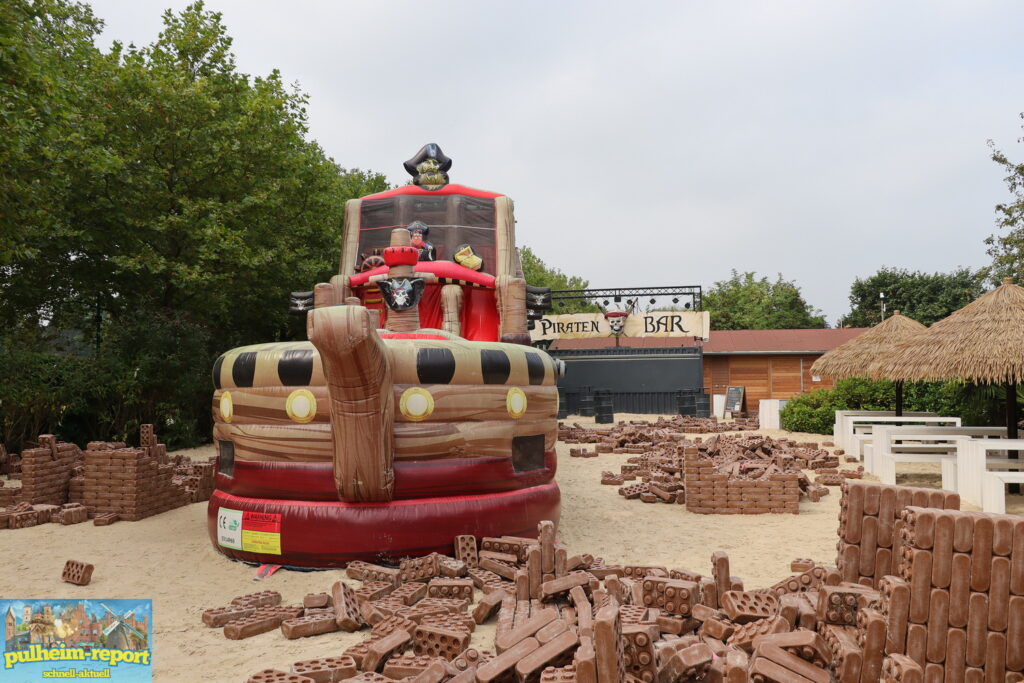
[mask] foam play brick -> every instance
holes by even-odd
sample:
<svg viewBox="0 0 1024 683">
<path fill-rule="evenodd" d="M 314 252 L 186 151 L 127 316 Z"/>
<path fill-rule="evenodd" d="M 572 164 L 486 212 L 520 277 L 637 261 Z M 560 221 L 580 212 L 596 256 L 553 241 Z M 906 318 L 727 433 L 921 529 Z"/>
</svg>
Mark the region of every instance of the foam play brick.
<svg viewBox="0 0 1024 683">
<path fill-rule="evenodd" d="M 272 669 L 266 669 L 252 675 L 247 679 L 246 683 L 316 683 L 314 679 L 298 674 Z"/>
<path fill-rule="evenodd" d="M 292 639 L 320 635 L 338 630 L 338 626 L 335 620 L 333 610 L 329 613 L 315 614 L 284 620 L 281 625 L 281 630 L 285 638 Z"/>
<path fill-rule="evenodd" d="M 737 624 L 742 624 L 772 616 L 777 612 L 779 605 L 778 599 L 773 595 L 766 593 L 734 591 L 730 590 L 720 594 L 719 601 L 721 609 L 731 621 Z"/>
<path fill-rule="evenodd" d="M 415 654 L 425 654 L 451 660 L 468 648 L 471 636 L 468 631 L 451 629 L 431 624 L 422 624 L 416 628 L 413 637 L 413 645 Z"/>
<path fill-rule="evenodd" d="M 498 683 L 515 680 L 513 671 L 516 665 L 526 656 L 541 646 L 535 638 L 529 637 L 518 642 L 512 647 L 476 668 L 475 677 L 477 683 Z"/>
<path fill-rule="evenodd" d="M 625 683 L 627 673 L 624 661 L 624 648 L 618 611 L 614 606 L 609 605 L 598 610 L 594 618 L 594 648 L 596 659 L 597 678 L 600 683 Z"/>
<path fill-rule="evenodd" d="M 331 591 L 331 600 L 336 617 L 337 626 L 345 631 L 353 632 L 359 629 L 363 622 L 356 596 L 350 587 L 344 581 L 338 581 L 333 584 Z"/>
<path fill-rule="evenodd" d="M 293 663 L 290 671 L 295 674 L 305 676 L 317 683 L 338 683 L 358 675 L 354 660 L 350 657 L 343 656 L 305 660 Z"/>
<path fill-rule="evenodd" d="M 384 663 L 391 657 L 404 651 L 412 641 L 412 636 L 406 630 L 398 630 L 376 640 L 369 644 L 366 653 L 362 658 L 360 666 L 364 671 L 373 672 L 380 671 Z"/>
<path fill-rule="evenodd" d="M 303 600 L 303 606 L 307 608 L 320 608 L 332 606 L 332 602 L 331 595 L 325 592 L 307 594 Z"/>
<path fill-rule="evenodd" d="M 69 583 L 82 586 L 89 585 L 95 567 L 91 564 L 68 559 L 62 573 L 62 580 Z"/>
<path fill-rule="evenodd" d="M 404 678 L 417 676 L 436 662 L 441 662 L 445 660 L 427 655 L 419 655 L 407 652 L 391 656 L 385 663 L 382 670 L 382 674 L 390 679 L 397 680 Z"/>
<path fill-rule="evenodd" d="M 789 624 L 781 615 L 758 620 L 737 626 L 726 642 L 748 652 L 752 652 L 754 639 L 758 636 L 789 631 Z"/>
<path fill-rule="evenodd" d="M 218 628 L 222 627 L 228 623 L 247 617 L 251 616 L 257 611 L 255 607 L 229 606 L 223 607 L 208 609 L 202 613 L 202 622 L 209 627 Z"/>
<path fill-rule="evenodd" d="M 437 598 L 462 598 L 473 599 L 474 587 L 471 579 L 448 578 L 434 578 L 429 581 L 427 585 L 427 596 Z"/>
<path fill-rule="evenodd" d="M 687 617 L 691 615 L 694 605 L 699 601 L 699 584 L 692 582 L 661 577 L 647 576 L 641 582 L 643 604 L 648 607 L 655 607 L 671 614 Z"/>
<path fill-rule="evenodd" d="M 653 683 L 657 674 L 657 664 L 654 646 L 654 641 L 659 637 L 656 627 L 640 624 L 622 624 L 621 629 L 621 638 L 623 650 L 623 664 L 629 674 L 647 683 Z"/>
<path fill-rule="evenodd" d="M 566 630 L 546 642 L 541 642 L 539 638 L 540 647 L 520 659 L 515 668 L 517 676 L 520 681 L 538 681 L 542 672 L 547 666 L 564 663 L 572 658 L 572 651 L 578 643 L 578 635 L 572 631 Z"/>
<path fill-rule="evenodd" d="M 401 585 L 402 581 L 400 569 L 396 568 L 386 567 L 361 561 L 354 561 L 349 563 L 346 569 L 346 574 L 349 578 L 362 581 L 376 581 L 389 583 L 395 586 Z"/>
<path fill-rule="evenodd" d="M 281 615 L 264 614 L 254 613 L 253 615 L 227 623 L 224 627 L 223 633 L 227 639 L 238 640 L 247 638 L 278 629 L 284 620 Z"/>
<path fill-rule="evenodd" d="M 436 553 L 432 553 L 423 557 L 405 559 L 400 562 L 399 573 L 402 582 L 424 581 L 440 575 L 439 555 Z"/>
<path fill-rule="evenodd" d="M 801 658 L 813 665 L 823 669 L 830 668 L 832 661 L 832 653 L 824 639 L 819 633 L 806 629 L 800 629 L 789 632 L 771 634 L 755 637 L 752 644 L 755 650 L 763 645 L 773 645 Z"/>
<path fill-rule="evenodd" d="M 382 637 L 399 630 L 405 630 L 411 634 L 415 629 L 417 623 L 412 620 L 396 614 L 385 618 L 373 626 L 371 633 L 376 636 Z"/>
<path fill-rule="evenodd" d="M 282 600 L 281 594 L 276 591 L 261 591 L 261 592 L 249 594 L 237 597 L 231 600 L 231 605 L 238 605 L 256 607 L 267 607 L 280 605 Z"/>
</svg>

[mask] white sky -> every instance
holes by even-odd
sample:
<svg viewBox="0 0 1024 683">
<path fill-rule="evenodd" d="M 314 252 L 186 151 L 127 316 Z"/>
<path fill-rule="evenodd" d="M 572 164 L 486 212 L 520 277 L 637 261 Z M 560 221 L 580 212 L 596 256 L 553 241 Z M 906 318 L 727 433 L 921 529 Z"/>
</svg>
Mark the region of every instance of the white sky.
<svg viewBox="0 0 1024 683">
<path fill-rule="evenodd" d="M 995 230 L 994 205 L 1009 198 L 1000 168 L 989 159 L 988 138 L 1018 161 L 1024 157 L 1018 113 L 1024 110 L 1024 4 L 1017 2 L 586 2 L 397 2 L 210 0 L 206 7 L 223 13 L 241 71 L 261 75 L 275 68 L 310 94 L 311 135 L 343 166 L 384 172 L 394 184 L 407 181 L 401 163 L 427 142 L 437 142 L 452 160 L 451 181 L 505 193 L 517 200 L 518 238 L 550 264 L 601 287 L 688 284 L 710 285 L 736 269 L 796 280 L 811 304 L 824 310 L 831 324 L 848 309 L 849 284 L 885 265 L 933 272 L 989 263 L 982 240 Z M 160 30 L 162 9 L 185 7 L 179 0 L 96 0 L 90 3 L 107 26 L 103 39 L 148 44 Z"/>
</svg>

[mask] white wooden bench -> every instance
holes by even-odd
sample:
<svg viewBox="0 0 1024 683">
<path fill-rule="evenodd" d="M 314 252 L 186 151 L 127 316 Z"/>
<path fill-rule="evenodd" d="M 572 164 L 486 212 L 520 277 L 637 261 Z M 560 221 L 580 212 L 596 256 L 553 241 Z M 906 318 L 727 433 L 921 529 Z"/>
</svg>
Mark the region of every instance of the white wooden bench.
<svg viewBox="0 0 1024 683">
<path fill-rule="evenodd" d="M 961 473 L 962 468 L 958 465 L 962 442 L 987 441 L 997 444 L 1005 441 L 1006 429 L 998 427 L 930 427 L 911 426 L 895 427 L 876 425 L 873 430 L 871 448 L 866 450 L 865 469 L 877 475 L 882 483 L 895 485 L 897 465 L 901 463 L 940 463 L 943 489 L 962 492 L 963 482 L 972 478 Z"/>
<path fill-rule="evenodd" d="M 1005 483 L 1023 483 L 1018 477 L 1022 472 L 993 472 L 992 468 L 1005 469 L 1024 469 L 1024 459 L 1009 458 L 1009 451 L 1017 451 L 1024 455 L 1024 439 L 1006 440 L 971 440 L 958 443 L 957 465 L 958 469 L 959 491 L 962 500 L 981 506 L 987 512 L 1005 512 Z"/>
<path fill-rule="evenodd" d="M 1024 472 L 1001 472 L 985 471 L 983 481 L 983 510 L 988 513 L 1005 514 L 1006 508 L 1006 485 L 1011 483 L 1024 484 Z"/>
<path fill-rule="evenodd" d="M 845 418 L 849 435 L 846 440 L 851 446 L 847 449 L 847 454 L 862 461 L 866 461 L 866 455 L 867 445 L 873 442 L 871 435 L 875 428 L 883 426 L 897 427 L 902 426 L 918 426 L 923 428 L 938 427 L 961 427 L 961 417 L 945 417 L 934 415 L 870 416 L 853 415 Z"/>
<path fill-rule="evenodd" d="M 872 411 L 840 410 L 835 412 L 835 416 L 833 432 L 833 440 L 836 446 L 850 452 L 854 449 L 853 436 L 853 424 L 850 418 L 861 417 L 895 417 L 895 411 Z M 929 417 L 938 416 L 934 413 L 924 412 L 906 412 L 903 417 Z"/>
</svg>

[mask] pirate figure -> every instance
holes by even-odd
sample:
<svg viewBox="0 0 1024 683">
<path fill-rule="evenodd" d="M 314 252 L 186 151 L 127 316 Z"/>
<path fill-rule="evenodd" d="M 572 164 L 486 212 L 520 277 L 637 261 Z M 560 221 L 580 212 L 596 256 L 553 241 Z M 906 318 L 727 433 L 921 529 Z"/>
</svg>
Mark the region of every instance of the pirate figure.
<svg viewBox="0 0 1024 683">
<path fill-rule="evenodd" d="M 438 278 L 433 274 L 416 272 L 415 267 L 418 260 L 419 250 L 411 244 L 410 228 L 397 228 L 391 231 L 391 242 L 389 247 L 384 249 L 382 255 L 389 272 L 370 276 L 368 281 L 380 289 L 381 296 L 388 309 L 386 324 L 387 329 L 393 332 L 414 332 L 420 328 L 418 305 L 427 282 L 436 283 Z"/>
<path fill-rule="evenodd" d="M 429 143 L 421 148 L 414 157 L 404 163 L 404 168 L 413 178 L 413 183 L 430 191 L 438 190 L 450 182 L 447 173 L 452 164 L 452 160 L 445 155 L 436 143 Z"/>
<path fill-rule="evenodd" d="M 419 261 L 436 261 L 436 256 L 435 247 L 426 239 L 429 234 L 429 227 L 419 221 L 415 221 L 407 227 L 411 236 L 411 245 L 415 248 L 419 249 Z"/>
</svg>

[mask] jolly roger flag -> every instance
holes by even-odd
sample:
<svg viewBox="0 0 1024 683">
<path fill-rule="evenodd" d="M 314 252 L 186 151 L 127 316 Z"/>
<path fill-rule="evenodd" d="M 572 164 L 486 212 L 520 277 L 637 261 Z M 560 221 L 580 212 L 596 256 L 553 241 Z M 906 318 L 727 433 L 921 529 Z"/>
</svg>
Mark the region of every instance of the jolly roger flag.
<svg viewBox="0 0 1024 683">
<path fill-rule="evenodd" d="M 393 278 L 376 282 L 388 308 L 395 311 L 402 311 L 409 310 L 417 306 L 425 288 L 425 282 L 423 278 Z"/>
</svg>

